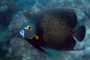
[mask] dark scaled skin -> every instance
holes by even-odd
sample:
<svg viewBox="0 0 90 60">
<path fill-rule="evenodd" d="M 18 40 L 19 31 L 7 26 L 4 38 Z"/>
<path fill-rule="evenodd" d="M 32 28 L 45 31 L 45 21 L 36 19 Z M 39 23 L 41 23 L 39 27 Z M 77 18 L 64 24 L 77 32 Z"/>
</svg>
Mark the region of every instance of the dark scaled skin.
<svg viewBox="0 0 90 60">
<path fill-rule="evenodd" d="M 53 9 L 49 10 L 51 9 L 43 11 L 40 13 L 39 14 L 44 16 L 42 20 L 40 21 L 39 28 L 41 28 L 43 32 L 43 39 L 45 42 L 46 46 L 47 46 L 54 49 L 59 50 L 73 50 L 74 47 L 76 43 L 74 39 L 72 38 L 73 30 L 73 29 L 77 23 L 77 18 L 75 13 L 73 9 L 61 8 L 62 9 L 56 8 L 58 9 Z"/>
<path fill-rule="evenodd" d="M 61 49 L 62 43 L 64 43 L 65 42 L 67 37 L 70 36 L 72 36 L 72 32 L 74 32 L 72 30 L 63 19 L 57 16 L 48 16 L 50 15 L 44 16 L 46 17 L 42 20 L 42 24 L 41 22 L 39 27 L 42 28 L 43 32 L 44 32 L 43 35 L 44 33 L 43 37 L 44 41 L 45 41 L 46 45 L 52 48 L 59 50 Z M 68 44 L 67 47 L 68 49 Z M 71 41 L 71 43 L 72 43 L 72 42 Z M 69 45 L 70 45 L 70 44 L 69 43 Z M 63 47 L 64 47 L 64 46 L 63 45 Z"/>
</svg>

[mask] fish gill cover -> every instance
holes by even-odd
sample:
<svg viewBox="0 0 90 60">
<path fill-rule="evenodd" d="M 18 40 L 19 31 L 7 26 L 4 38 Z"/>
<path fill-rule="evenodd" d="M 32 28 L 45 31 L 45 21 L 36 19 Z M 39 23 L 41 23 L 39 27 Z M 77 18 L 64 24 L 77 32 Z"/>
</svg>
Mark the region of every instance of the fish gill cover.
<svg viewBox="0 0 90 60">
<path fill-rule="evenodd" d="M 54 60 L 52 59 L 57 60 L 90 60 L 90 42 L 89 44 L 90 40 L 90 0 L 0 0 L 0 60 Z M 36 49 L 31 45 L 24 40 L 19 34 L 19 32 L 29 20 L 29 19 L 26 18 L 23 13 L 24 12 L 28 10 L 33 14 L 37 14 L 37 12 L 50 8 L 55 8 L 57 7 L 68 7 L 81 9 L 83 11 L 77 11 L 77 15 L 78 19 L 79 20 L 81 25 L 83 24 L 85 25 L 87 30 L 85 38 L 82 42 L 78 42 L 77 40 L 77 46 L 76 44 L 75 48 L 79 48 L 78 49 L 83 47 L 84 45 L 85 49 L 84 50 L 78 51 L 60 51 L 57 53 L 56 51 L 50 50 L 46 50 L 50 52 L 51 52 L 54 58 L 51 58 L 51 56 L 49 56 L 43 53 Z"/>
</svg>

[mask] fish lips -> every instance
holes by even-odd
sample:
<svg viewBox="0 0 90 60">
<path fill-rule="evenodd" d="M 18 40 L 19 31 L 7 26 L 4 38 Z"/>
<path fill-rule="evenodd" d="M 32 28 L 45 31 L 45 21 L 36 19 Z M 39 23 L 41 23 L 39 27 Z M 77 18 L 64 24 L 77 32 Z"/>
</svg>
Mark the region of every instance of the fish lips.
<svg viewBox="0 0 90 60">
<path fill-rule="evenodd" d="M 20 35 L 24 37 L 24 30 L 21 30 L 20 33 Z"/>
</svg>

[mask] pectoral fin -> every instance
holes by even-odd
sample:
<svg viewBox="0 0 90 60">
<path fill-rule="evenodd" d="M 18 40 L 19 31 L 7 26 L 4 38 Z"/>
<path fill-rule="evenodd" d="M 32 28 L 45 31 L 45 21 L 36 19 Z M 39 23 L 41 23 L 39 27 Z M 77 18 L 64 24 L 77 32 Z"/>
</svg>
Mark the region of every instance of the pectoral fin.
<svg viewBox="0 0 90 60">
<path fill-rule="evenodd" d="M 48 54 L 45 50 L 38 46 L 34 45 L 33 44 L 34 47 L 43 52 L 47 54 Z"/>
<path fill-rule="evenodd" d="M 33 42 L 35 41 L 25 38 L 27 41 L 29 43 L 36 48 L 41 51 L 47 54 L 48 54 L 45 50 L 40 47 L 41 46 L 35 45 Z"/>
</svg>

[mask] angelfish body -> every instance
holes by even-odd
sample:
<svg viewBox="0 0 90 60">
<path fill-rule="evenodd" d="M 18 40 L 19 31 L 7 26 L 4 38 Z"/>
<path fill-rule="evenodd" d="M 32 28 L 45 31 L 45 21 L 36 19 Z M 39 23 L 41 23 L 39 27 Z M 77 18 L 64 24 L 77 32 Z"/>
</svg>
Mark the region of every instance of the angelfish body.
<svg viewBox="0 0 90 60">
<path fill-rule="evenodd" d="M 20 31 L 20 34 L 31 44 L 36 48 L 46 53 L 44 49 L 41 48 L 43 47 L 47 47 L 57 50 L 74 50 L 74 47 L 76 43 L 75 39 L 73 38 L 74 36 L 77 40 L 82 41 L 84 38 L 86 30 L 85 31 L 85 26 L 79 26 L 79 28 L 75 28 L 77 24 L 77 17 L 75 13 L 75 10 L 74 9 L 64 8 L 52 8 L 54 9 L 50 9 L 42 11 L 32 17 L 29 22 L 25 25 L 24 29 Z"/>
</svg>

